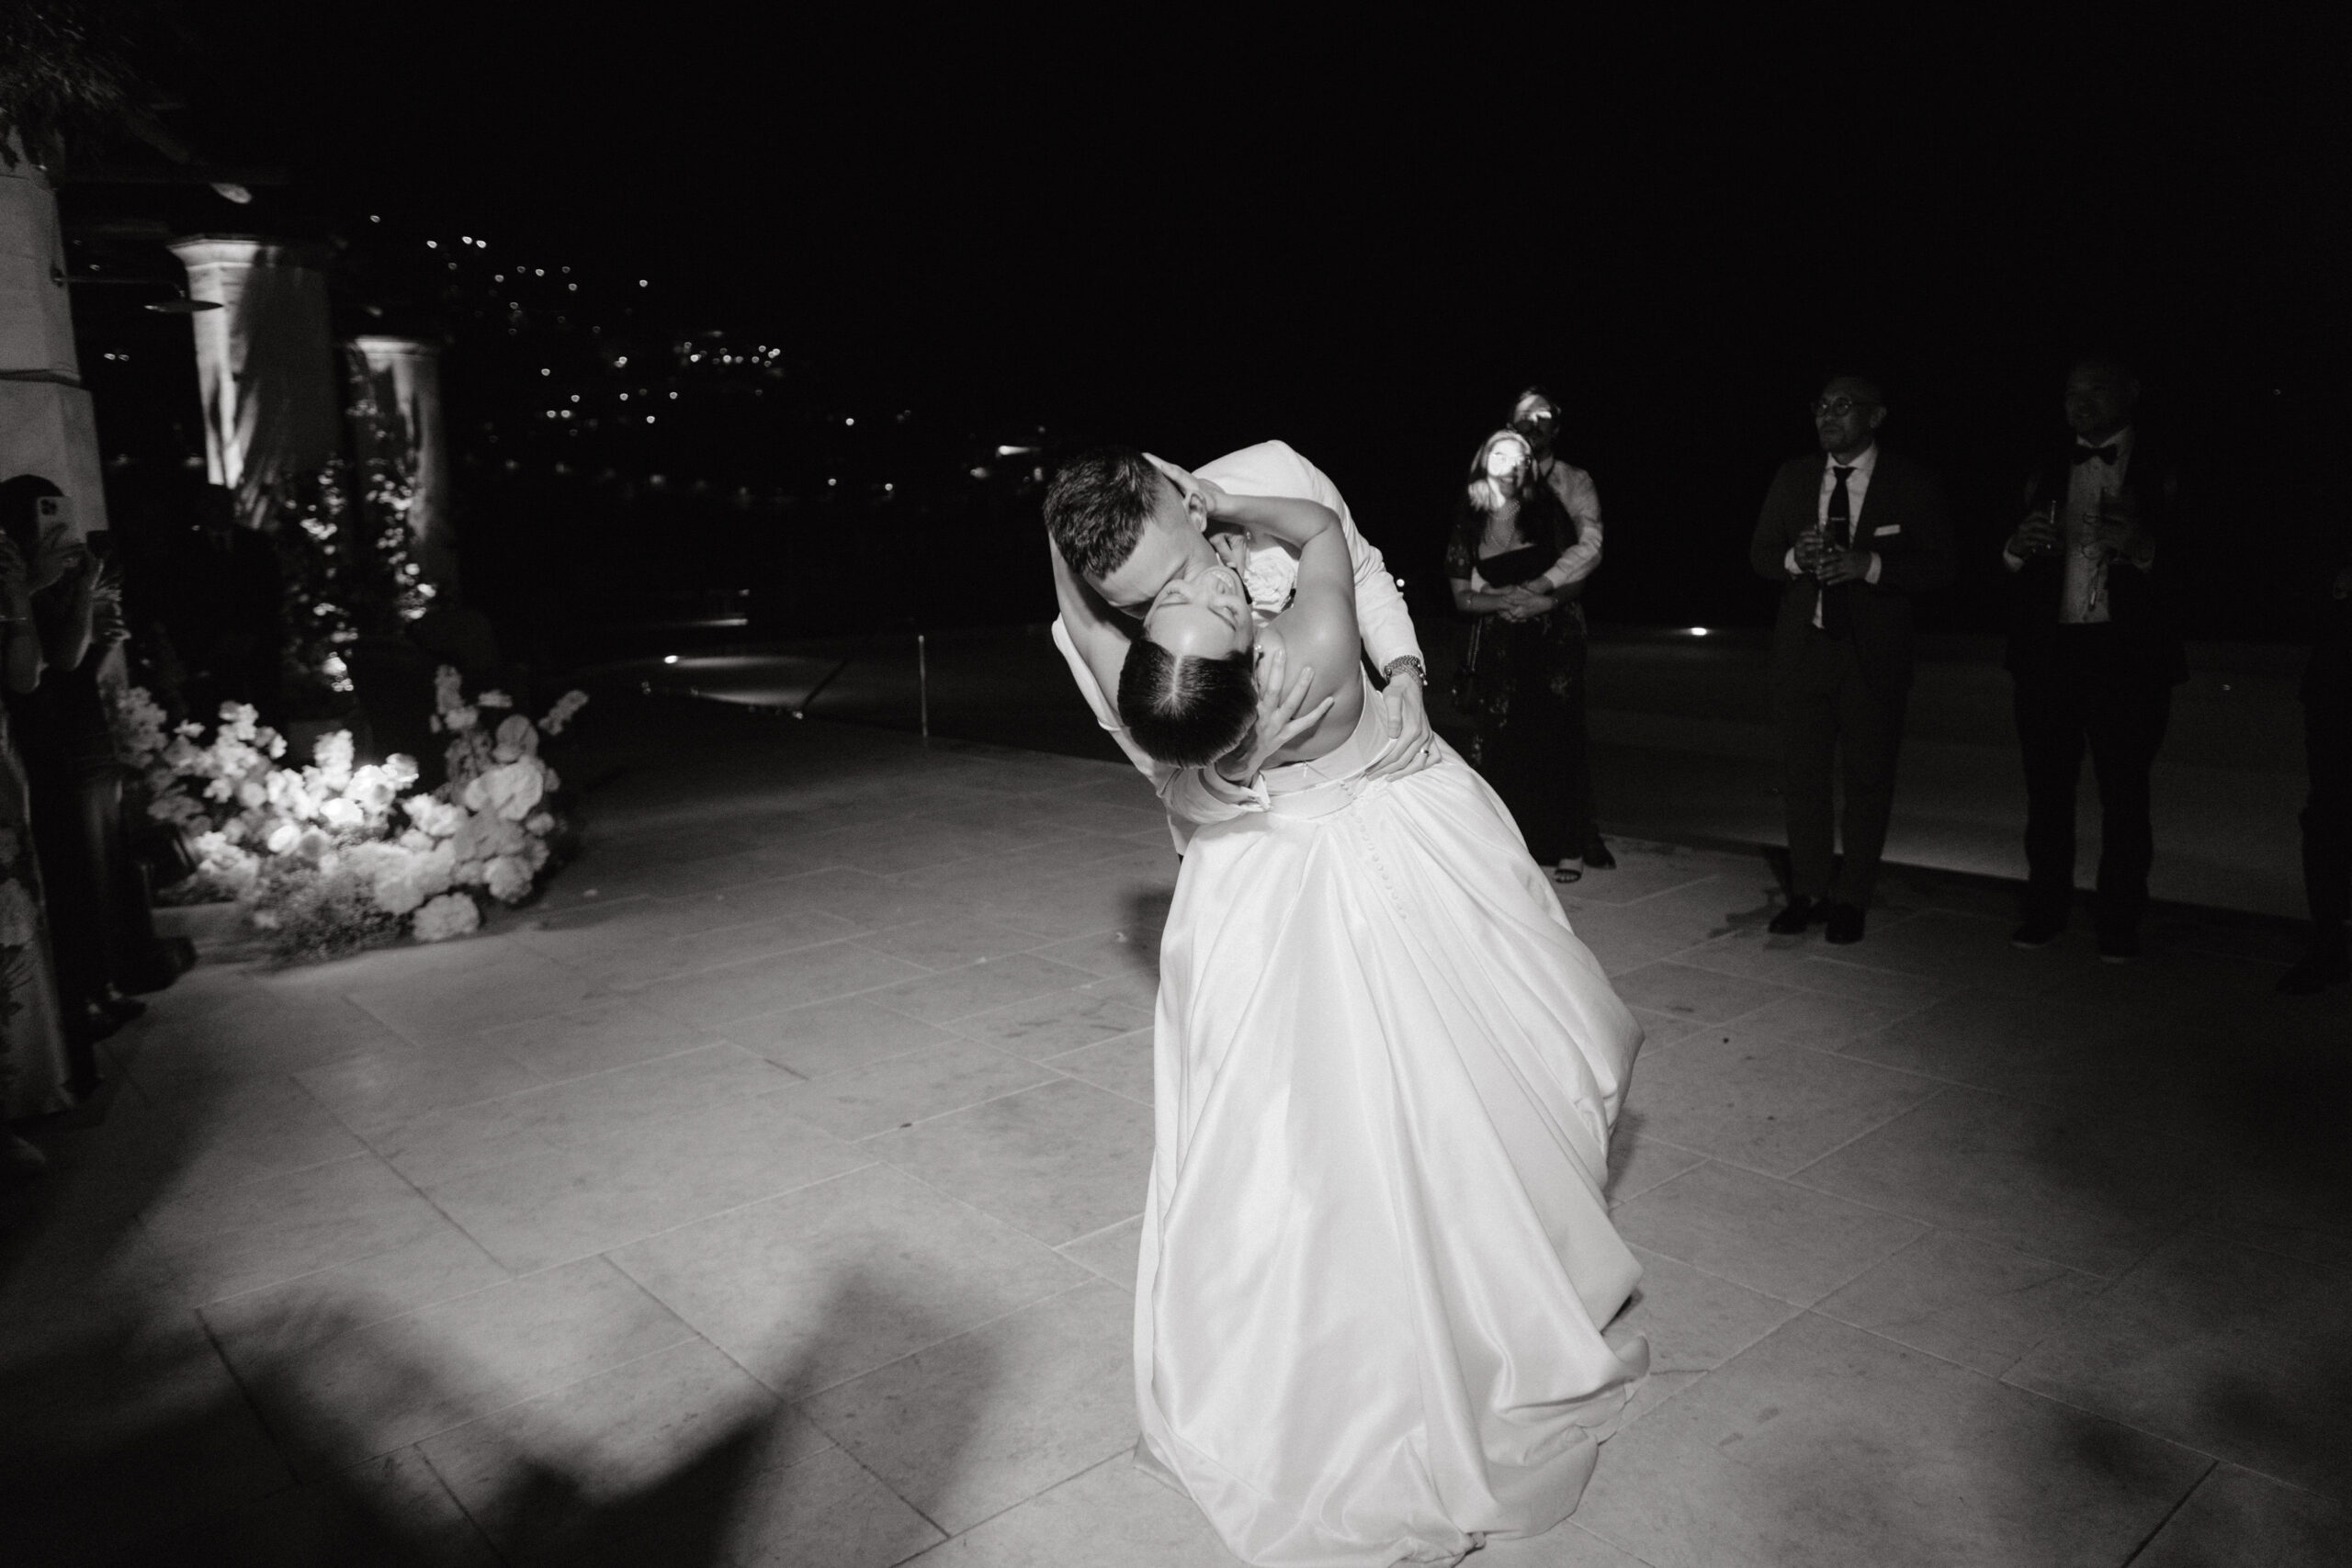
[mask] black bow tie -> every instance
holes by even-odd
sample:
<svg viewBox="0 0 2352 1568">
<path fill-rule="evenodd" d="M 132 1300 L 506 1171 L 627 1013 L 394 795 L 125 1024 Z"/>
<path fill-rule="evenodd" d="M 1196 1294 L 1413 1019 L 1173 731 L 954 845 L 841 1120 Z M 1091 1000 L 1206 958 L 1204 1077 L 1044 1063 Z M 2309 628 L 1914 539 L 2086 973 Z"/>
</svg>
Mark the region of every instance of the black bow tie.
<svg viewBox="0 0 2352 1568">
<path fill-rule="evenodd" d="M 2072 458 L 2074 464 L 2078 466 L 2096 458 L 2112 467 L 2118 460 L 2119 446 L 2113 443 L 2101 446 L 2078 446 L 2075 450 Z"/>
</svg>

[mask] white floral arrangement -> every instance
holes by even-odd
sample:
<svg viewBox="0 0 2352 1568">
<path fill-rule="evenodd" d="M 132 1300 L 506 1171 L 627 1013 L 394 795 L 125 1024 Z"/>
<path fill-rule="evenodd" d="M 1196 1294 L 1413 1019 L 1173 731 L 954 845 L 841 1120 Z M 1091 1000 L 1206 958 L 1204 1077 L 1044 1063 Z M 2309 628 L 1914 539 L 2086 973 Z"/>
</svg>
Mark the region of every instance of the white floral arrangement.
<svg viewBox="0 0 2352 1568">
<path fill-rule="evenodd" d="M 492 727 L 483 715 L 514 706 L 503 694 L 488 691 L 468 705 L 458 671 L 443 666 L 437 674 L 435 729 L 450 734 L 447 782 L 432 794 L 403 794 L 420 776 L 414 760 L 396 753 L 380 763 L 357 764 L 348 731 L 320 737 L 308 767 L 281 765 L 287 743 L 247 705 L 226 703 L 209 743 L 199 724 L 186 723 L 163 739 L 161 714 L 146 693 L 133 687 L 118 707 L 117 735 L 125 753 L 148 777 L 151 814 L 192 833 L 198 863 L 197 892 L 240 900 L 281 958 L 332 956 L 407 935 L 430 942 L 469 932 L 481 925 L 480 894 L 512 906 L 527 898 L 550 863 L 561 822 L 551 802 L 560 779 L 538 754 L 542 737 L 561 734 L 587 698 L 569 692 L 537 723 L 512 711 Z"/>
</svg>

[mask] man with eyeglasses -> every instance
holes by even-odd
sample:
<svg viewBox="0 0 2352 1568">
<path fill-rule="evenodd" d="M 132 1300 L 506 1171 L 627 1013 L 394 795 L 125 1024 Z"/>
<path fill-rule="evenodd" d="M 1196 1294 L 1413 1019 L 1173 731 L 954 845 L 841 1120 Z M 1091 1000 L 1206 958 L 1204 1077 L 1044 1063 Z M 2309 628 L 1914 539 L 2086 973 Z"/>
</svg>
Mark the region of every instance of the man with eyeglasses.
<svg viewBox="0 0 2352 1568">
<path fill-rule="evenodd" d="M 1774 705 L 1782 747 L 1781 782 L 1792 874 L 1789 900 L 1769 925 L 1775 935 L 1797 935 L 1819 922 L 1831 943 L 1859 942 L 1887 832 L 1907 694 L 1913 673 L 1913 597 L 1949 586 L 1956 571 L 1951 506 L 1939 483 L 1923 466 L 1879 446 L 1876 435 L 1888 412 L 1880 388 L 1865 376 L 1833 377 L 1810 408 L 1820 452 L 1784 463 L 1770 486 L 1751 544 L 1751 564 L 1761 576 L 1782 586 L 1771 655 Z M 1842 818 L 1835 807 L 1835 779 L 1845 785 Z"/>
</svg>

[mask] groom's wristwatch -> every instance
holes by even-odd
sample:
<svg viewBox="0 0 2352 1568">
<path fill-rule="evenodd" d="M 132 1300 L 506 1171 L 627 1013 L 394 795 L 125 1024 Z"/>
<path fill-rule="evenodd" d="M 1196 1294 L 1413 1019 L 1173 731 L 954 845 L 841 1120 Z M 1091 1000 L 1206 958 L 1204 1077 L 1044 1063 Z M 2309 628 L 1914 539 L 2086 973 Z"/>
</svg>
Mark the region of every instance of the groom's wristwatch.
<svg viewBox="0 0 2352 1568">
<path fill-rule="evenodd" d="M 1427 680 L 1425 669 L 1420 659 L 1411 656 L 1400 656 L 1383 667 L 1382 673 L 1384 683 L 1393 682 L 1401 672 L 1408 672 L 1419 685 L 1426 687 Z"/>
</svg>

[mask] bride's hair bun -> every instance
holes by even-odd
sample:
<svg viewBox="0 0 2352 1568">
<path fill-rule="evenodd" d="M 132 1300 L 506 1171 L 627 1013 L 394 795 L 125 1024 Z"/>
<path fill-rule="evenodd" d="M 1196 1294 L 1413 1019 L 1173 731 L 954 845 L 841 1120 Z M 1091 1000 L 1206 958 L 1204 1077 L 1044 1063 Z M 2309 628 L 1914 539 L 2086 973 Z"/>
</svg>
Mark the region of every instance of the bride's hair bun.
<svg viewBox="0 0 2352 1568">
<path fill-rule="evenodd" d="M 1182 766 L 1204 766 L 1228 752 L 1246 737 L 1256 716 L 1257 694 L 1251 656 L 1245 651 L 1216 659 L 1174 654 L 1145 637 L 1132 646 L 1121 671 L 1117 700 L 1121 720 L 1138 746 L 1155 760 Z"/>
</svg>

